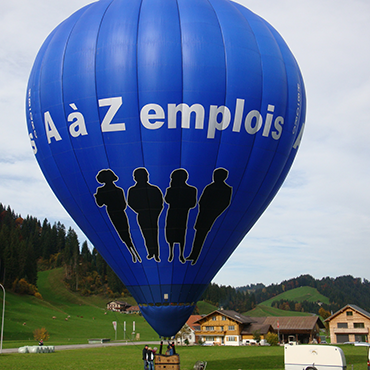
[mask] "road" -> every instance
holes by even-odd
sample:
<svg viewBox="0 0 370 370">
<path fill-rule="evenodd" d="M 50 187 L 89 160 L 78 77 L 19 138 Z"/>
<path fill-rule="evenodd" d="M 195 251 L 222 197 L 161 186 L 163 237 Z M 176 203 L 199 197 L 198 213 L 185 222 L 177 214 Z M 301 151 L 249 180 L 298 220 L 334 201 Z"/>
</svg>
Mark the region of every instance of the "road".
<svg viewBox="0 0 370 370">
<path fill-rule="evenodd" d="M 122 342 L 103 343 L 91 344 L 84 344 L 62 345 L 56 345 L 55 347 L 55 351 L 66 350 L 80 349 L 91 348 L 107 347 L 118 346 L 125 346 L 132 345 L 143 346 L 146 344 L 153 346 L 156 345 L 159 347 L 160 343 L 160 341 L 141 342 L 122 341 Z M 18 352 L 18 348 L 7 348 L 9 349 L 4 349 L 3 348 L 2 353 L 6 354 L 7 353 L 16 353 Z"/>
</svg>

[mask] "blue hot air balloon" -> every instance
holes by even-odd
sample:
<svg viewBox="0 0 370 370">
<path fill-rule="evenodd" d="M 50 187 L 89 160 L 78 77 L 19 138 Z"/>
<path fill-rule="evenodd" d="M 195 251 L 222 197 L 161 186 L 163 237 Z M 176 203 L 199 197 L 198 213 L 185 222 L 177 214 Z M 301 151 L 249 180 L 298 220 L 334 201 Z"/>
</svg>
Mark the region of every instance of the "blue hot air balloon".
<svg viewBox="0 0 370 370">
<path fill-rule="evenodd" d="M 206 287 L 274 197 L 287 175 L 299 146 L 304 126 L 306 105 L 304 83 L 297 63 L 283 39 L 271 25 L 241 5 L 227 0 L 100 0 L 81 9 L 64 21 L 49 35 L 37 55 L 28 83 L 26 109 L 29 135 L 36 158 L 50 186 L 65 208 L 136 299 L 143 315 L 160 336 L 169 337 L 175 334 L 186 321 Z"/>
</svg>

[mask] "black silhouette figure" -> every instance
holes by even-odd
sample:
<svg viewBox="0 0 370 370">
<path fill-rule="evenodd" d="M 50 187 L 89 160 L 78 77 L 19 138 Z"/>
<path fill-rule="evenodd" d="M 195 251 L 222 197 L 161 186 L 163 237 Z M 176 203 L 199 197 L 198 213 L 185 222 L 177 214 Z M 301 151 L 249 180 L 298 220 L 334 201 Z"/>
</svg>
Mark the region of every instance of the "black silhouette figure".
<svg viewBox="0 0 370 370">
<path fill-rule="evenodd" d="M 192 262 L 192 266 L 197 262 L 207 236 L 217 218 L 223 213 L 230 204 L 232 193 L 232 187 L 225 183 L 225 181 L 228 176 L 228 170 L 221 168 L 219 168 L 213 171 L 213 182 L 205 187 L 199 201 L 199 209 L 198 214 L 194 228 L 196 230 L 190 255 L 185 259 Z"/>
<path fill-rule="evenodd" d="M 142 260 L 133 244 L 129 230 L 128 219 L 125 210 L 127 206 L 123 189 L 113 183 L 119 179 L 111 169 L 100 170 L 96 177 L 98 182 L 105 185 L 97 188 L 96 194 L 94 194 L 97 205 L 100 207 L 106 206 L 106 211 L 122 242 L 125 243 L 132 257 L 132 261 L 135 263 L 137 261 L 141 262 Z"/>
<path fill-rule="evenodd" d="M 172 171 L 170 187 L 166 189 L 165 200 L 169 205 L 166 218 L 166 239 L 169 245 L 169 255 L 168 262 L 172 262 L 174 255 L 174 244 L 179 243 L 180 253 L 179 259 L 182 264 L 186 262 L 184 255 L 186 233 L 189 213 L 190 209 L 196 207 L 197 197 L 197 190 L 194 186 L 189 186 L 186 182 L 188 178 L 188 173 L 183 168 Z"/>
<path fill-rule="evenodd" d="M 150 184 L 148 181 L 149 174 L 145 168 L 138 168 L 134 171 L 133 176 L 136 184 L 128 189 L 128 204 L 137 214 L 138 223 L 145 241 L 145 245 L 148 253 L 147 258 L 148 259 L 154 258 L 156 262 L 160 262 L 159 253 L 158 230 L 158 220 L 163 208 L 163 197 L 162 193 L 158 187 Z"/>
</svg>

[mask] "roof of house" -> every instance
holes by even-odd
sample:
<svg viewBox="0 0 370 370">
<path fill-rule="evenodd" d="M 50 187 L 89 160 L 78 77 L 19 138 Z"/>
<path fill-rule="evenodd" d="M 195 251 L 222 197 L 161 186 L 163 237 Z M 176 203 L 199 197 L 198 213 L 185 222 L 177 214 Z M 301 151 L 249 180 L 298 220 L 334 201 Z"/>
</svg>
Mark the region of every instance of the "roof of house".
<svg viewBox="0 0 370 370">
<path fill-rule="evenodd" d="M 130 305 L 126 302 L 115 300 L 108 302 L 107 305 L 113 303 L 123 305 L 129 306 Z"/>
<path fill-rule="evenodd" d="M 140 311 L 140 310 L 139 306 L 135 305 L 137 306 L 131 306 L 126 309 L 128 311 Z"/>
<path fill-rule="evenodd" d="M 278 329 L 278 322 L 280 331 L 289 330 L 312 330 L 316 324 L 321 328 L 325 327 L 319 316 L 311 315 L 313 316 L 288 316 L 276 317 L 254 318 L 258 322 L 262 324 L 269 324 L 276 332 Z"/>
<path fill-rule="evenodd" d="M 259 331 L 260 334 L 265 335 L 270 331 L 272 331 L 272 326 L 269 324 L 251 323 L 251 324 L 243 328 L 243 329 L 241 332 L 242 335 L 251 334 L 252 334 L 257 331 Z"/>
<path fill-rule="evenodd" d="M 235 311 L 231 310 L 215 310 L 209 314 L 202 317 L 198 320 L 195 322 L 198 323 L 212 316 L 216 313 L 221 314 L 219 315 L 225 316 L 241 324 L 247 324 L 255 322 L 255 320 L 248 316 L 245 316 Z"/>
<path fill-rule="evenodd" d="M 203 317 L 200 315 L 191 315 L 187 321 L 186 323 L 193 331 L 198 330 L 199 330 L 199 325 L 196 324 L 197 321 Z"/>
<path fill-rule="evenodd" d="M 326 319 L 325 321 L 331 321 L 333 318 L 342 313 L 349 308 L 353 309 L 353 310 L 358 312 L 370 319 L 370 313 L 354 304 L 348 304 L 342 308 Z"/>
</svg>

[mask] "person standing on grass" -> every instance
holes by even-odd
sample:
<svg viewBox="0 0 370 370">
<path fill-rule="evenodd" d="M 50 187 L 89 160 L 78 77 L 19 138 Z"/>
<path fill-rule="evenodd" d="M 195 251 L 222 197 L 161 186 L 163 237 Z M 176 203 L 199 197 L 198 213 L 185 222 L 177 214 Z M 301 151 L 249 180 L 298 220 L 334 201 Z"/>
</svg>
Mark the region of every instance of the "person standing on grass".
<svg viewBox="0 0 370 370">
<path fill-rule="evenodd" d="M 147 353 L 146 357 L 147 359 L 148 366 L 148 370 L 154 370 L 154 352 L 153 352 L 151 347 L 149 347 Z"/>
<path fill-rule="evenodd" d="M 144 362 L 144 370 L 148 370 L 148 364 L 147 357 L 148 349 L 148 345 L 144 345 L 146 346 L 143 349 L 142 354 L 142 358 Z"/>
</svg>

